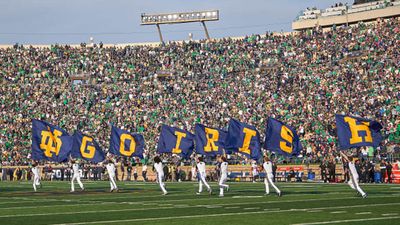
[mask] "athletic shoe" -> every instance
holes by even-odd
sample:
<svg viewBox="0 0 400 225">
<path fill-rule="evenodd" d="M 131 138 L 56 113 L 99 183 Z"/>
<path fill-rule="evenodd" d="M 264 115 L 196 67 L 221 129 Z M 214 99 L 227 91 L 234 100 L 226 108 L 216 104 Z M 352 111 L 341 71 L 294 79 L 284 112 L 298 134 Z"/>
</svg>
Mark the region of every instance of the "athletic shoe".
<svg viewBox="0 0 400 225">
<path fill-rule="evenodd" d="M 365 194 L 361 196 L 363 197 L 361 198 L 367 198 L 367 194 Z"/>
<path fill-rule="evenodd" d="M 114 190 L 115 189 L 110 189 L 110 192 L 113 192 Z"/>
<path fill-rule="evenodd" d="M 166 192 L 161 195 L 165 195 L 164 196 L 168 194 L 168 192 Z"/>
<path fill-rule="evenodd" d="M 219 197 L 224 197 L 224 195 L 222 194 L 220 194 Z"/>
<path fill-rule="evenodd" d="M 82 192 L 85 191 L 85 188 L 82 188 L 81 190 Z"/>
<path fill-rule="evenodd" d="M 227 186 L 226 189 L 227 192 L 229 192 L 229 186 Z"/>
<path fill-rule="evenodd" d="M 263 195 L 267 196 L 271 194 L 270 193 L 266 193 Z"/>
<path fill-rule="evenodd" d="M 208 191 L 210 196 L 212 193 L 212 189 L 210 188 Z"/>
<path fill-rule="evenodd" d="M 200 192 L 196 192 L 196 195 L 200 195 L 201 193 Z"/>
<path fill-rule="evenodd" d="M 279 198 L 280 197 L 282 196 L 282 192 L 278 192 L 277 194 Z"/>
<path fill-rule="evenodd" d="M 70 193 L 73 193 L 75 191 L 71 190 Z"/>
</svg>

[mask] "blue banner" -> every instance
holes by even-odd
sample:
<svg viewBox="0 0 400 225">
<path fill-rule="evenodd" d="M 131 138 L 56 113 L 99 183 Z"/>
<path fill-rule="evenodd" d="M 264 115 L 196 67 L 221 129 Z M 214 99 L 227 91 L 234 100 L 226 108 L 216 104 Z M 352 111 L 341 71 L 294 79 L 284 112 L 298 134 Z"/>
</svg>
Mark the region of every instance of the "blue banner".
<svg viewBox="0 0 400 225">
<path fill-rule="evenodd" d="M 227 132 L 220 129 L 213 128 L 207 127 L 201 124 L 196 124 L 195 127 L 195 133 L 196 153 L 199 154 L 212 156 L 219 155 L 224 155 L 225 140 L 227 136 Z"/>
<path fill-rule="evenodd" d="M 71 152 L 71 156 L 74 158 L 81 158 L 91 162 L 96 163 L 104 161 L 105 157 L 105 154 L 101 148 L 98 144 L 91 136 L 85 135 L 78 131 L 77 130 L 73 136 L 74 138 L 74 143 L 73 148 Z"/>
<path fill-rule="evenodd" d="M 172 127 L 166 125 L 162 125 L 161 133 L 159 139 L 157 149 L 157 153 L 170 153 L 179 155 L 184 158 L 188 158 L 192 154 L 194 147 L 194 135 L 187 131 L 178 128 Z"/>
<path fill-rule="evenodd" d="M 112 154 L 121 156 L 134 157 L 138 157 L 143 158 L 143 154 L 145 145 L 145 142 L 142 134 L 132 134 L 125 130 L 112 126 L 111 133 L 110 142 L 110 146 L 109 150 Z"/>
<path fill-rule="evenodd" d="M 296 156 L 300 153 L 303 148 L 300 141 L 295 129 L 290 126 L 286 125 L 280 121 L 270 117 L 268 120 L 267 125 L 265 132 L 265 139 L 264 148 L 286 156 Z"/>
<path fill-rule="evenodd" d="M 44 121 L 33 119 L 32 122 L 32 147 L 31 145 L 32 153 L 32 160 L 43 160 L 55 162 L 64 162 L 68 160 L 73 143 L 73 138 L 64 130 L 56 126 L 50 124 Z"/>
<path fill-rule="evenodd" d="M 225 143 L 225 147 L 226 151 L 238 152 L 252 159 L 258 159 L 262 156 L 260 142 L 260 137 L 259 133 L 255 127 L 238 121 L 234 119 L 230 119 L 227 137 Z"/>
<path fill-rule="evenodd" d="M 382 140 L 382 136 L 380 132 L 382 126 L 379 122 L 362 118 L 355 117 L 351 116 L 339 115 L 335 115 L 336 121 L 337 132 L 339 143 L 339 149 L 343 150 L 355 147 L 368 146 L 378 147 Z"/>
</svg>

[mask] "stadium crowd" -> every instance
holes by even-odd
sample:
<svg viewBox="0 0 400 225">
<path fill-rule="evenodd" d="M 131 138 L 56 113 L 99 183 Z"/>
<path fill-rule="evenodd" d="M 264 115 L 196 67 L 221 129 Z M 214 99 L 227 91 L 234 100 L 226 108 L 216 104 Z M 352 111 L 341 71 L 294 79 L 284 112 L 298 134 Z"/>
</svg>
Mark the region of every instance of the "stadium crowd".
<svg viewBox="0 0 400 225">
<path fill-rule="evenodd" d="M 383 126 L 384 141 L 378 149 L 361 148 L 357 150 L 360 156 L 378 157 L 389 152 L 399 151 L 400 133 L 400 23 L 396 18 L 374 24 L 360 24 L 350 27 L 335 27 L 325 33 L 319 28 L 295 34 L 279 35 L 270 33 L 249 36 L 239 39 L 228 38 L 190 42 L 172 42 L 157 46 L 105 47 L 101 45 L 76 47 L 56 45 L 47 48 L 25 47 L 17 44 L 12 48 L 0 49 L 0 140 L 2 165 L 28 165 L 30 161 L 31 118 L 42 119 L 72 132 L 76 129 L 95 137 L 102 147 L 107 150 L 111 127 L 110 123 L 122 128 L 144 134 L 149 156 L 154 155 L 161 124 L 168 124 L 192 131 L 196 122 L 215 127 L 226 128 L 231 117 L 256 126 L 263 135 L 268 116 L 273 116 L 296 128 L 303 142 L 304 150 L 300 157 L 305 162 L 318 162 L 325 157 L 336 157 L 337 146 L 334 115 L 340 112 L 378 120 Z M 73 85 L 71 77 L 77 74 L 85 74 L 90 77 L 85 84 Z M 172 76 L 161 76 L 162 71 L 171 71 Z"/>
</svg>

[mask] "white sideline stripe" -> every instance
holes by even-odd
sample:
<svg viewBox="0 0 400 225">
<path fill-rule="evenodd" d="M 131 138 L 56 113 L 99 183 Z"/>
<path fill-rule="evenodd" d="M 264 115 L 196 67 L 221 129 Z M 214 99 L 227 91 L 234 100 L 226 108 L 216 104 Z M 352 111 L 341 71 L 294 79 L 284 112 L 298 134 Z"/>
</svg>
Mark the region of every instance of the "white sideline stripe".
<svg viewBox="0 0 400 225">
<path fill-rule="evenodd" d="M 259 214 L 263 214 L 268 212 L 266 211 L 258 211 L 256 212 L 246 212 L 230 213 L 212 214 L 194 215 L 182 216 L 160 217 L 147 218 L 133 219 L 118 220 L 98 221 L 83 222 L 75 223 L 53 224 L 51 225 L 74 225 L 95 224 L 119 223 L 126 222 L 147 221 L 167 220 L 174 219 L 199 218 L 197 217 L 208 217 L 229 216 L 240 215 Z M 379 220 L 386 219 L 393 219 L 400 218 L 400 217 L 388 217 L 384 218 L 380 217 L 382 218 L 376 218 L 349 220 L 330 221 L 326 222 L 311 223 L 301 224 L 294 224 L 297 225 L 308 225 L 330 223 L 350 222 L 357 221 Z M 295 211 L 292 209 L 288 210 L 274 211 L 268 211 L 271 212 L 280 212 Z"/>
<path fill-rule="evenodd" d="M 261 198 L 265 196 L 263 196 L 234 196 L 231 198 Z"/>
<path fill-rule="evenodd" d="M 336 211 L 332 212 L 329 213 L 333 214 L 337 214 L 346 213 L 346 211 Z"/>
<path fill-rule="evenodd" d="M 225 207 L 225 209 L 234 209 L 241 208 L 239 206 L 236 206 L 232 207 Z"/>
<path fill-rule="evenodd" d="M 360 213 L 355 213 L 355 215 L 364 215 L 371 214 L 371 212 L 358 212 Z"/>
<path fill-rule="evenodd" d="M 98 205 L 119 204 L 140 205 L 144 203 L 148 203 L 150 201 L 140 202 L 103 202 L 99 201 L 99 202 L 80 204 L 70 204 L 52 205 L 46 206 L 42 205 L 34 206 L 28 206 L 6 207 L 0 207 L 0 213 L 2 210 L 13 209 L 19 209 L 40 208 L 44 208 L 60 206 L 65 207 L 71 206 L 92 205 Z M 319 201 L 339 200 L 348 199 L 360 199 L 360 197 L 346 197 L 344 198 L 319 198 L 311 199 L 289 200 L 279 200 L 273 201 L 251 202 L 237 203 L 221 204 L 218 205 L 237 205 L 250 204 L 273 203 L 271 204 L 278 203 L 285 203 L 298 202 Z M 391 198 L 391 196 L 385 195 L 381 195 L 376 196 L 372 196 L 368 197 L 369 199 L 376 198 Z M 186 200 L 202 200 L 198 198 L 193 198 L 195 199 L 183 199 Z M 162 201 L 167 202 L 175 201 L 177 200 L 164 200 Z M 163 204 L 166 205 L 174 205 L 172 204 Z M 205 198 L 201 199 L 205 201 Z M 184 200 L 179 200 L 182 201 Z M 153 201 L 156 202 L 158 201 Z M 206 205 L 201 205 L 204 206 Z"/>
<path fill-rule="evenodd" d="M 344 223 L 356 222 L 365 221 L 370 221 L 383 220 L 394 219 L 398 219 L 400 218 L 399 216 L 397 217 L 379 217 L 373 218 L 355 219 L 340 220 L 332 221 L 323 221 L 319 222 L 305 223 L 291 224 L 294 225 L 310 225 L 327 224 Z"/>
<path fill-rule="evenodd" d="M 158 209 L 175 209 L 176 207 L 159 207 L 155 208 L 148 208 L 126 209 L 104 210 L 81 211 L 64 212 L 44 213 L 23 214 L 5 215 L 1 215 L 0 218 L 21 217 L 41 216 L 60 215 L 84 214 L 97 213 L 117 212 L 138 211 L 142 211 Z M 329 209 L 338 209 L 353 208 L 364 207 L 379 206 L 396 205 L 400 205 L 400 203 L 384 203 L 380 204 L 368 204 L 362 205 L 342 206 L 332 207 L 310 208 L 306 208 L 282 210 L 270 211 L 267 212 L 276 212 L 299 211 L 316 210 Z M 226 205 L 232 205 L 232 203 L 228 203 L 230 204 L 226 204 L 212 205 L 214 206 L 218 206 L 218 208 L 223 206 Z M 199 208 L 199 206 L 191 206 L 186 207 L 189 208 Z M 238 205 L 248 204 L 250 203 L 238 203 Z M 211 207 L 209 206 L 200 206 L 201 207 Z"/>
<path fill-rule="evenodd" d="M 387 214 L 382 214 L 382 216 L 394 216 L 399 214 L 397 213 L 385 213 Z"/>
<path fill-rule="evenodd" d="M 256 210 L 261 208 L 259 207 L 255 207 L 251 208 L 244 208 L 244 210 Z"/>
</svg>

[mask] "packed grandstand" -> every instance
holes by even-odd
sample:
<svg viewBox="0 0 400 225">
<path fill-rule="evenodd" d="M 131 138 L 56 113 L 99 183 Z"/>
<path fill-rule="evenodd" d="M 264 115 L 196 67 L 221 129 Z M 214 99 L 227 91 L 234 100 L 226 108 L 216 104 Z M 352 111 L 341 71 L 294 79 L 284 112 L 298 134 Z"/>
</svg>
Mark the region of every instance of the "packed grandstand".
<svg viewBox="0 0 400 225">
<path fill-rule="evenodd" d="M 95 136 L 103 149 L 107 151 L 111 125 L 144 134 L 146 143 L 146 153 L 149 158 L 154 157 L 161 124 L 168 124 L 193 132 L 196 122 L 214 127 L 227 128 L 229 119 L 235 117 L 264 131 L 268 116 L 283 120 L 298 130 L 304 148 L 298 158 L 283 158 L 277 162 L 304 163 L 318 163 L 339 158 L 337 151 L 338 146 L 334 118 L 335 114 L 350 114 L 379 121 L 383 126 L 384 140 L 378 148 L 366 147 L 353 150 L 359 157 L 379 162 L 384 158 L 390 161 L 399 157 L 400 133 L 400 22 L 396 17 L 369 23 L 360 22 L 352 26 L 336 26 L 327 31 L 317 26 L 312 29 L 290 33 L 266 33 L 244 37 L 194 41 L 170 42 L 161 45 L 129 45 L 122 47 L 105 46 L 101 44 L 76 46 L 56 45 L 36 47 L 19 45 L 0 49 L 1 84 L 0 89 L 0 143 L 2 166 L 22 166 L 31 164 L 31 119 L 41 119 L 71 131 L 78 130 Z M 232 155 L 229 159 L 238 164 L 248 164 L 247 160 Z"/>
</svg>

